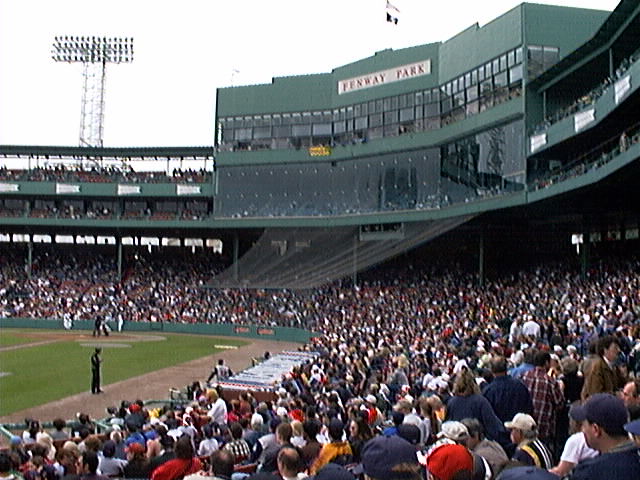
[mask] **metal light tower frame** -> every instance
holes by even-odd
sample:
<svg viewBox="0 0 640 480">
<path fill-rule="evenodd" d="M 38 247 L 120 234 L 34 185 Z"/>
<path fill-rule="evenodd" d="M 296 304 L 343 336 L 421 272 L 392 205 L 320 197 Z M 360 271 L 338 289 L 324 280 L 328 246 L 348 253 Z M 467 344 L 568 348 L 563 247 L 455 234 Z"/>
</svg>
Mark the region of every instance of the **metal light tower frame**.
<svg viewBox="0 0 640 480">
<path fill-rule="evenodd" d="M 92 36 L 55 36 L 52 52 L 52 59 L 57 62 L 75 63 L 79 62 L 83 64 L 83 92 L 82 97 L 79 141 L 80 146 L 103 147 L 105 95 L 106 73 L 106 63 L 129 63 L 133 61 L 133 38 L 100 37 Z"/>
</svg>

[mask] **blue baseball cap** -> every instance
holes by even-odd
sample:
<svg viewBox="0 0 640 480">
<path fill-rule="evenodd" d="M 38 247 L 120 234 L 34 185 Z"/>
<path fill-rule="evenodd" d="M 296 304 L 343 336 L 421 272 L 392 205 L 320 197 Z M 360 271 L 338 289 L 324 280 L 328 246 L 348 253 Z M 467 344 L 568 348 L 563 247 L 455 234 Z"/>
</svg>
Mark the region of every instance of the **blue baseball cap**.
<svg viewBox="0 0 640 480">
<path fill-rule="evenodd" d="M 637 435 L 640 436 L 640 419 L 638 419 L 624 425 L 624 430 L 633 435 Z"/>
<path fill-rule="evenodd" d="M 393 436 L 377 436 L 370 440 L 364 445 L 361 456 L 362 460 L 360 465 L 354 469 L 353 473 L 357 475 L 364 473 L 374 478 L 378 479 L 393 478 L 396 472 L 392 471 L 394 467 L 399 464 L 404 463 L 419 465 L 417 457 L 416 447 L 401 437 L 395 435 Z"/>
<path fill-rule="evenodd" d="M 527 466 L 519 466 L 521 467 L 516 467 L 505 470 L 497 477 L 497 480 L 558 480 L 558 476 L 551 473 L 546 470 L 537 467 Z"/>
<path fill-rule="evenodd" d="M 591 423 L 597 424 L 613 435 L 625 435 L 624 425 L 628 422 L 628 411 L 621 399 L 611 394 L 605 393 L 599 393 L 590 396 L 586 402 L 582 405 L 571 408 L 570 413 L 571 418 L 579 422 L 586 420 Z"/>
</svg>

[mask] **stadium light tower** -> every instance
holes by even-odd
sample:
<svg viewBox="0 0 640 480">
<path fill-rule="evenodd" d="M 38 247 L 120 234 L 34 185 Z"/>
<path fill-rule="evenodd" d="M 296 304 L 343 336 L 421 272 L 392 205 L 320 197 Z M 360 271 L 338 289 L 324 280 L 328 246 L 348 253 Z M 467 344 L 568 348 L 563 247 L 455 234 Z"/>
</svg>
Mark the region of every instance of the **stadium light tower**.
<svg viewBox="0 0 640 480">
<path fill-rule="evenodd" d="M 79 62 L 83 64 L 83 88 L 80 125 L 80 146 L 103 147 L 106 68 L 107 63 L 129 63 L 133 61 L 133 38 L 113 38 L 90 36 L 56 36 L 53 44 L 52 57 L 54 61 L 72 63 Z"/>
</svg>

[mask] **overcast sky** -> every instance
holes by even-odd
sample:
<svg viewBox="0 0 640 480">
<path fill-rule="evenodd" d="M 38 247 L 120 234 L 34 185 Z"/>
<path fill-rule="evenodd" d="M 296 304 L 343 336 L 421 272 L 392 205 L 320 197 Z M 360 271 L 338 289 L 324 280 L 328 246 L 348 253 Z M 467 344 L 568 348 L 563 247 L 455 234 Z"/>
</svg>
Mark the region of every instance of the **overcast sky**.
<svg viewBox="0 0 640 480">
<path fill-rule="evenodd" d="M 107 70 L 104 146 L 196 146 L 213 144 L 213 125 L 216 87 L 270 82 L 272 77 L 329 72 L 334 68 L 372 55 L 377 51 L 444 41 L 477 22 L 482 26 L 522 2 L 506 0 L 394 0 L 390 2 L 400 9 L 398 26 L 385 22 L 385 0 L 108 0 L 0 0 L 0 144 L 45 145 L 78 145 L 82 85 L 82 64 L 55 63 L 50 56 L 55 35 L 88 35 L 134 37 L 135 58 L 132 64 L 108 65 Z M 539 1 L 537 2 L 613 11 L 619 2 L 615 0 Z"/>
</svg>

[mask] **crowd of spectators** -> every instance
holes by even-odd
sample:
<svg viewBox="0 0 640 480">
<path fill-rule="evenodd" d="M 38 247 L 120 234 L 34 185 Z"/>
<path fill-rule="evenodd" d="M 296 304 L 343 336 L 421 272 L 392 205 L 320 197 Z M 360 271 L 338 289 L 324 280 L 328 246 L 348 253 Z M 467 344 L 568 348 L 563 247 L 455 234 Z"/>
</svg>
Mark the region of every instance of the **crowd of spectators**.
<svg viewBox="0 0 640 480">
<path fill-rule="evenodd" d="M 606 78 L 597 86 L 577 99 L 573 103 L 555 111 L 538 124 L 532 130 L 532 136 L 543 132 L 552 125 L 571 115 L 591 106 L 616 82 L 621 79 L 631 66 L 640 56 L 640 50 L 636 52 L 623 60 L 616 69 L 613 75 Z"/>
<path fill-rule="evenodd" d="M 104 475 L 127 476 L 126 470 L 112 472 L 105 469 L 133 464 L 133 477 L 172 480 L 192 475 L 214 478 L 249 475 L 253 478 L 328 478 L 419 479 L 426 470 L 436 480 L 472 478 L 544 478 L 599 479 L 604 471 L 625 479 L 640 476 L 637 448 L 627 437 L 627 431 L 637 434 L 640 405 L 640 261 L 634 255 L 600 260 L 584 276 L 562 263 L 501 274 L 480 287 L 474 275 L 450 266 L 446 269 L 429 268 L 406 258 L 362 274 L 358 286 L 334 284 L 306 292 L 220 289 L 202 289 L 212 272 L 225 266 L 219 257 L 164 258 L 152 256 L 130 260 L 122 283 L 114 282 L 114 264 L 107 257 L 58 254 L 36 255 L 31 279 L 26 279 L 19 253 L 8 251 L 2 257 L 0 297 L 2 316 L 96 318 L 131 321 L 255 323 L 304 327 L 322 333 L 303 348 L 321 353 L 318 359 L 286 374 L 272 401 L 257 402 L 248 392 L 233 400 L 224 400 L 216 385 L 197 380 L 189 389 L 189 402 L 172 410 L 150 410 L 125 404 L 110 422 L 119 427 L 111 440 L 98 445 L 94 458 L 85 454 L 75 468 Z M 68 475 L 75 470 L 55 467 L 56 453 L 46 452 L 27 461 L 27 472 L 49 464 Z M 39 430 L 22 437 L 37 441 Z M 129 463 L 104 460 L 117 458 Z"/>
<path fill-rule="evenodd" d="M 595 149 L 577 158 L 570 161 L 561 167 L 543 173 L 530 181 L 529 186 L 529 191 L 545 188 L 551 186 L 596 170 L 614 160 L 622 153 L 632 146 L 640 142 L 640 130 L 637 125 L 633 127 L 619 136 L 609 140 Z"/>
<path fill-rule="evenodd" d="M 62 164 L 24 169 L 9 169 L 5 167 L 0 167 L 0 181 L 62 182 L 111 183 L 117 182 L 126 183 L 207 183 L 212 181 L 212 172 L 201 169 L 197 170 L 191 169 L 173 169 L 170 173 L 159 171 L 143 171 L 137 172 L 127 166 L 122 167 L 110 166 L 86 166 L 80 163 L 69 166 Z"/>
</svg>

